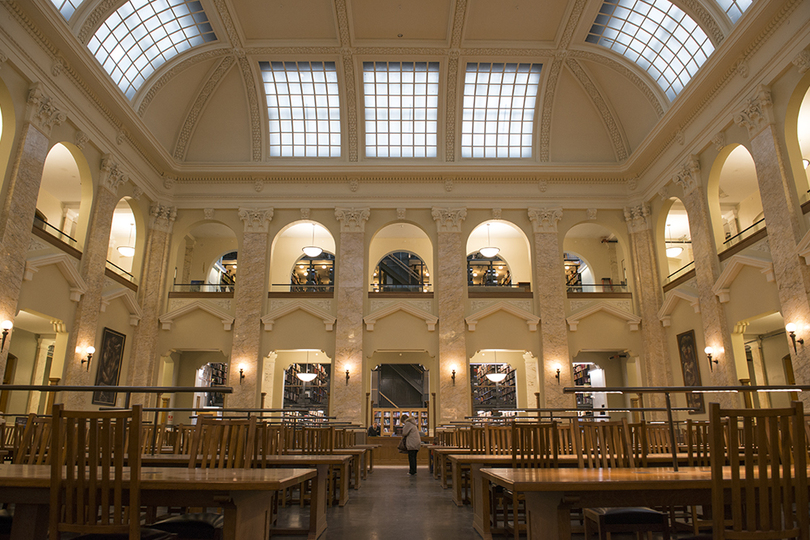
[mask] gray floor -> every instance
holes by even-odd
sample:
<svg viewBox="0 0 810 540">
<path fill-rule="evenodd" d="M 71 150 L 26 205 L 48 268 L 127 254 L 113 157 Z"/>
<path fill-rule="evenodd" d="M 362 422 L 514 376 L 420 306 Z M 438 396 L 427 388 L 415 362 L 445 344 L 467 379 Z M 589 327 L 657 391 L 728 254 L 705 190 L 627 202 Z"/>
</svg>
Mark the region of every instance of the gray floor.
<svg viewBox="0 0 810 540">
<path fill-rule="evenodd" d="M 377 466 L 363 483 L 359 491 L 351 491 L 347 506 L 330 508 L 327 512 L 328 527 L 321 540 L 454 540 L 481 539 L 472 527 L 472 510 L 470 506 L 458 507 L 453 503 L 450 490 L 442 489 L 440 483 L 431 477 L 426 466 L 420 467 L 415 477 L 407 476 L 407 467 L 383 467 Z M 283 508 L 279 518 L 296 521 L 307 516 L 297 514 L 299 508 Z M 274 537 L 274 539 L 299 539 L 303 537 Z"/>
</svg>

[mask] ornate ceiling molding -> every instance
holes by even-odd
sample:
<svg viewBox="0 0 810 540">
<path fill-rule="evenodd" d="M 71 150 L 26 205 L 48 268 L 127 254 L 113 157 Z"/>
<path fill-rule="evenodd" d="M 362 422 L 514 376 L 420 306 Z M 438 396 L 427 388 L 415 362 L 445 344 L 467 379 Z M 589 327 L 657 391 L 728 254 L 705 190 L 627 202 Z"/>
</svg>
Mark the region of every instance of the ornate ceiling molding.
<svg viewBox="0 0 810 540">
<path fill-rule="evenodd" d="M 573 58 L 566 59 L 566 64 L 589 96 L 592 102 L 599 113 L 613 146 L 614 154 L 619 161 L 625 160 L 629 155 L 626 138 L 620 125 L 602 93 L 583 67 Z"/>
<path fill-rule="evenodd" d="M 81 28 L 77 36 L 78 40 L 85 46 L 90 38 L 95 32 L 104 20 L 105 20 L 117 9 L 127 1 L 125 0 L 102 0 L 93 10 L 87 18 Z"/>
<path fill-rule="evenodd" d="M 567 49 L 570 45 L 573 34 L 578 24 L 585 6 L 587 0 L 576 0 L 570 16 L 566 24 L 559 46 L 562 49 Z"/>
<path fill-rule="evenodd" d="M 347 9 L 345 0 L 335 0 L 335 6 L 341 47 L 339 51 L 344 72 L 343 82 L 345 90 L 345 99 L 347 115 L 345 122 L 347 130 L 347 138 L 348 158 L 349 162 L 357 162 L 359 157 L 358 143 L 357 92 L 355 81 L 354 60 L 351 44 Z"/>
<path fill-rule="evenodd" d="M 539 160 L 542 162 L 550 162 L 550 138 L 551 122 L 553 110 L 554 98 L 559 77 L 563 64 L 563 58 L 555 58 L 552 61 L 542 97 L 543 106 L 540 121 L 538 137 L 539 145 Z"/>
<path fill-rule="evenodd" d="M 536 175 L 526 176 L 506 176 L 483 175 L 479 176 L 453 176 L 453 186 L 461 183 L 468 184 L 483 184 L 487 185 L 498 184 L 536 184 L 540 181 L 549 184 L 569 185 L 573 184 L 592 185 L 626 185 L 628 178 L 617 176 L 561 176 L 538 179 Z M 404 175 L 400 176 L 353 176 L 358 182 L 371 187 L 375 184 L 434 184 L 446 191 L 447 181 L 447 176 L 413 176 Z M 277 176 L 264 178 L 264 183 L 275 185 L 290 184 L 294 185 L 307 184 L 346 184 L 348 180 L 345 175 L 320 176 L 295 175 L 297 176 Z M 193 185 L 197 184 L 224 185 L 244 184 L 254 186 L 257 178 L 251 175 L 239 176 L 195 176 L 190 175 L 174 180 L 178 184 Z"/>
<path fill-rule="evenodd" d="M 450 50 L 446 52 L 448 56 L 446 107 L 445 132 L 445 162 L 455 162 L 456 121 L 458 97 L 457 97 L 460 68 L 460 48 L 467 6 L 467 0 L 457 0 L 456 2 L 450 44 Z"/>
<path fill-rule="evenodd" d="M 695 17 L 697 22 L 710 38 L 715 48 L 726 38 L 717 21 L 705 7 L 701 4 L 699 0 L 674 0 L 673 3 L 680 4 L 680 8 L 686 8 L 683 10 Z"/>
</svg>

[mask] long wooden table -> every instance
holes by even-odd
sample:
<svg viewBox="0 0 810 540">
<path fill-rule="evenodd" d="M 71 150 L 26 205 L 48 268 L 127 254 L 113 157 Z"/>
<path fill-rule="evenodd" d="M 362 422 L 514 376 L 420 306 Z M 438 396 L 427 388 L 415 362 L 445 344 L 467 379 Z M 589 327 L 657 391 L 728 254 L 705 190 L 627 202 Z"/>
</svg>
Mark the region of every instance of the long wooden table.
<svg viewBox="0 0 810 540">
<path fill-rule="evenodd" d="M 314 479 L 309 527 L 306 532 L 309 539 L 316 540 L 326 528 L 325 496 L 326 487 L 314 469 L 193 469 L 173 467 L 142 467 L 141 472 L 141 504 L 148 506 L 173 506 L 222 507 L 224 522 L 223 540 L 266 540 L 271 534 L 271 498 L 267 493 L 292 487 L 304 481 Z M 2 464 L 0 468 L 0 502 L 16 503 L 11 536 L 12 540 L 46 540 L 48 528 L 51 466 L 47 465 L 24 465 Z"/>
</svg>

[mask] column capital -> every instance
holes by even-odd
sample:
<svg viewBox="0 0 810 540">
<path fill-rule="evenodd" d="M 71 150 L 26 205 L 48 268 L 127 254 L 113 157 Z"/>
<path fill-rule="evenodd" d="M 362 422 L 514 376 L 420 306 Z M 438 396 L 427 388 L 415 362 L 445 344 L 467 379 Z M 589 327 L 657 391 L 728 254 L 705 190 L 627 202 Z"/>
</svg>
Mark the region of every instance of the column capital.
<svg viewBox="0 0 810 540">
<path fill-rule="evenodd" d="M 104 154 L 101 160 L 100 169 L 102 173 L 100 184 L 113 193 L 117 195 L 119 187 L 128 180 L 128 176 L 121 170 L 110 154 Z"/>
<path fill-rule="evenodd" d="M 173 223 L 176 218 L 176 207 L 165 205 L 158 203 L 154 203 L 150 209 L 150 215 L 149 230 L 156 230 L 168 233 L 172 232 Z"/>
<path fill-rule="evenodd" d="M 810 69 L 810 51 L 806 50 L 802 50 L 792 61 L 793 65 L 795 65 L 798 69 L 799 74 L 803 74 Z"/>
<path fill-rule="evenodd" d="M 46 135 L 50 135 L 51 130 L 53 126 L 57 126 L 66 120 L 66 113 L 60 109 L 52 98 L 46 95 L 40 82 L 36 82 L 30 86 L 27 102 L 28 104 L 26 111 L 26 119 L 32 123 Z"/>
<path fill-rule="evenodd" d="M 244 233 L 268 233 L 269 223 L 272 219 L 274 215 L 274 208 L 265 209 L 245 208 L 241 207 L 238 211 L 239 218 L 244 222 Z"/>
<path fill-rule="evenodd" d="M 560 207 L 553 208 L 532 208 L 528 209 L 528 216 L 531 222 L 535 233 L 557 233 L 557 223 L 561 220 L 564 210 Z"/>
<path fill-rule="evenodd" d="M 700 165 L 698 156 L 693 154 L 682 164 L 680 169 L 673 177 L 673 181 L 681 187 L 685 195 L 687 195 L 700 185 Z"/>
<path fill-rule="evenodd" d="M 743 106 L 743 109 L 734 115 L 734 122 L 738 125 L 747 129 L 750 140 L 766 127 L 775 123 L 773 112 L 773 103 L 770 88 L 764 85 L 759 85 L 755 95 L 747 100 Z"/>
<path fill-rule="evenodd" d="M 467 213 L 466 208 L 446 208 L 432 207 L 432 216 L 437 225 L 438 232 L 461 232 L 461 224 L 466 219 Z"/>
<path fill-rule="evenodd" d="M 650 229 L 651 228 L 650 211 L 649 205 L 645 203 L 642 203 L 637 205 L 624 208 L 624 214 L 629 233 L 635 233 Z"/>
<path fill-rule="evenodd" d="M 364 232 L 365 222 L 370 218 L 370 208 L 351 208 L 339 207 L 335 209 L 335 217 L 341 224 L 341 232 Z"/>
</svg>

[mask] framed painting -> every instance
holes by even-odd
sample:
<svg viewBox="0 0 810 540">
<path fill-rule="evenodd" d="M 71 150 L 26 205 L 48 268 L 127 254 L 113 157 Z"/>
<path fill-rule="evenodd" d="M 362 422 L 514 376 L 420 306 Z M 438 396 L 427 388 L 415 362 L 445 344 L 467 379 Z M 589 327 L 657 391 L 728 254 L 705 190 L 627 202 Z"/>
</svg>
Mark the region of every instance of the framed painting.
<svg viewBox="0 0 810 540">
<path fill-rule="evenodd" d="M 117 386 L 119 381 L 125 343 L 126 335 L 105 327 L 102 334 L 101 349 L 98 359 L 95 383 L 96 386 Z M 97 405 L 116 406 L 116 392 L 97 391 L 93 393 L 92 403 Z"/>
<path fill-rule="evenodd" d="M 697 352 L 694 329 L 677 335 L 677 341 L 683 376 L 684 386 L 702 386 L 700 372 L 697 360 Z M 698 410 L 688 414 L 701 414 L 705 412 L 705 404 L 702 394 L 686 394 L 687 406 Z"/>
</svg>

